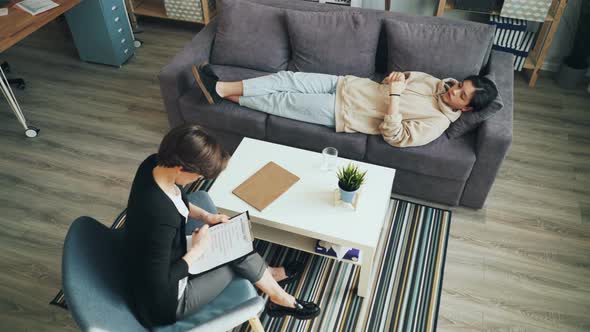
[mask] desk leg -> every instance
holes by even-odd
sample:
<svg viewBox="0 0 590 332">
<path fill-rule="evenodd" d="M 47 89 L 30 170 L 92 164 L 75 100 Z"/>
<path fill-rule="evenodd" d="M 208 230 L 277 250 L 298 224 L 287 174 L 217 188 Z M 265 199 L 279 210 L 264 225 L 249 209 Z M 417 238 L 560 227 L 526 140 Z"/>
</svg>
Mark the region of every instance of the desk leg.
<svg viewBox="0 0 590 332">
<path fill-rule="evenodd" d="M 373 281 L 373 275 L 374 263 L 373 265 L 374 257 L 374 248 L 365 247 L 361 248 L 362 256 L 362 261 L 360 267 L 360 276 L 358 286 L 358 290 L 357 295 L 365 298 L 370 295 L 371 286 Z"/>
<path fill-rule="evenodd" d="M 10 107 L 20 123 L 24 127 L 26 136 L 32 138 L 38 136 L 39 129 L 32 127 L 27 125 L 26 120 L 7 79 L 1 67 L 0 68 L 0 88 Z"/>
</svg>

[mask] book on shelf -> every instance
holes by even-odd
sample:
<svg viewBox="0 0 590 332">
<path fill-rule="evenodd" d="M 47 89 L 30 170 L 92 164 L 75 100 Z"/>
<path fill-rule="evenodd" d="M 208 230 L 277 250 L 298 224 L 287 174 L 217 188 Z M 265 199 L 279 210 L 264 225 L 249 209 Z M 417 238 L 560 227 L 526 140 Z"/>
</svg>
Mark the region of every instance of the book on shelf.
<svg viewBox="0 0 590 332">
<path fill-rule="evenodd" d="M 23 0 L 15 5 L 15 7 L 28 13 L 34 16 L 59 6 L 59 4 L 50 0 Z"/>
<path fill-rule="evenodd" d="M 346 248 L 339 246 L 337 246 L 327 242 L 319 240 L 316 240 L 315 252 L 321 254 L 334 257 L 340 259 L 348 260 L 356 262 L 361 259 L 361 250 L 354 248 Z M 340 256 L 335 250 L 335 246 L 338 251 L 340 251 Z"/>
</svg>

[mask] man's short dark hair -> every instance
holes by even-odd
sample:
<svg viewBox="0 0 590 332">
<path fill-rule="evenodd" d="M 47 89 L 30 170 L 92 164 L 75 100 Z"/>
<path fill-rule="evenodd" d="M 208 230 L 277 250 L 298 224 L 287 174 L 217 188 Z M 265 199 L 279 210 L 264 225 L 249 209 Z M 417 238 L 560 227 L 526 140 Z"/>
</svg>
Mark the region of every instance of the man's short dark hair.
<svg viewBox="0 0 590 332">
<path fill-rule="evenodd" d="M 198 125 L 190 124 L 186 124 L 174 128 L 164 137 L 160 145 L 158 153 L 158 165 L 165 167 L 173 167 L 180 166 L 186 171 L 199 174 L 208 179 L 216 178 L 225 168 L 229 159 L 229 155 L 218 142 Z"/>
<path fill-rule="evenodd" d="M 463 79 L 471 81 L 476 90 L 472 99 L 469 105 L 467 105 L 473 107 L 473 111 L 478 111 L 483 109 L 486 107 L 497 97 L 498 93 L 496 86 L 493 81 L 486 77 L 482 76 L 473 75 Z"/>
</svg>

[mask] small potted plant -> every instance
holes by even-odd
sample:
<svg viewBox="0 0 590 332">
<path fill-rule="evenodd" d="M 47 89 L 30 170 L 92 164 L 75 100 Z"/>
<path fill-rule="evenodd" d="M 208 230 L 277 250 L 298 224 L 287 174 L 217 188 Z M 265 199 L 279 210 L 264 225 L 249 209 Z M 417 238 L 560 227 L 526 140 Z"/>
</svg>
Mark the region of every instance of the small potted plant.
<svg viewBox="0 0 590 332">
<path fill-rule="evenodd" d="M 367 171 L 362 172 L 358 169 L 358 165 L 350 162 L 347 166 L 338 169 L 337 174 L 338 180 L 338 184 L 340 191 L 340 198 L 343 202 L 352 203 L 355 195 L 358 190 L 365 181 L 365 178 Z"/>
</svg>

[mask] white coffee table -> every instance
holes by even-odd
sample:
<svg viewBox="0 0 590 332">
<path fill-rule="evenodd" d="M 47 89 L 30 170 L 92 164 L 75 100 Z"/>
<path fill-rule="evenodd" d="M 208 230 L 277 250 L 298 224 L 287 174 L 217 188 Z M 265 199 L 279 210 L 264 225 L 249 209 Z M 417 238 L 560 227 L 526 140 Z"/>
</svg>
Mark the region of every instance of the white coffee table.
<svg viewBox="0 0 590 332">
<path fill-rule="evenodd" d="M 361 259 L 357 262 L 344 261 L 360 265 L 361 269 L 358 290 L 358 295 L 364 297 L 368 295 L 372 281 L 374 255 L 378 247 L 381 233 L 388 207 L 395 173 L 393 169 L 355 161 L 362 170 L 368 170 L 356 210 L 341 206 L 334 206 L 334 191 L 337 187 L 336 171 L 328 172 L 320 170 L 323 158 L 322 154 L 245 137 L 231 158 L 228 165 L 209 190 L 210 195 L 220 212 L 230 216 L 248 210 L 252 221 L 254 236 L 259 239 L 316 254 L 315 249 L 316 240 L 322 240 L 361 250 Z M 301 178 L 298 182 L 261 212 L 234 195 L 231 191 L 270 161 L 272 161 Z M 352 160 L 339 158 L 336 165 L 343 166 Z"/>
</svg>

